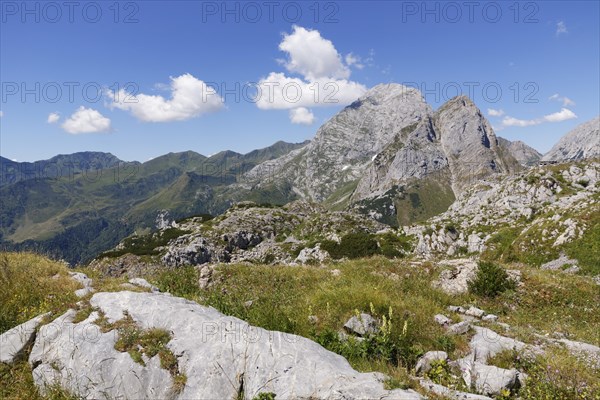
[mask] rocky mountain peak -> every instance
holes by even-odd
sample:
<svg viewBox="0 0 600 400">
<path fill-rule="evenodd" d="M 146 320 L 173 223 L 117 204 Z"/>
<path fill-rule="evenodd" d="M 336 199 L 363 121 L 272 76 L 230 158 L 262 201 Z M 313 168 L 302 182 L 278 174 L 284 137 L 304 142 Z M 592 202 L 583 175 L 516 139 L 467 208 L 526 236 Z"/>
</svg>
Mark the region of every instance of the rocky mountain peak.
<svg viewBox="0 0 600 400">
<path fill-rule="evenodd" d="M 345 184 L 357 181 L 364 173 L 366 167 L 371 163 L 373 158 L 400 135 L 403 129 L 414 124 L 432 115 L 432 110 L 418 90 L 398 84 L 385 84 L 374 87 L 353 103 L 342 110 L 319 128 L 314 138 L 302 152 L 287 155 L 281 159 L 258 166 L 245 177 L 250 181 L 259 181 L 258 184 L 265 184 L 264 177 L 268 175 L 268 183 L 275 181 L 291 183 L 294 192 L 303 197 L 318 201 L 324 200 Z"/>
<path fill-rule="evenodd" d="M 535 165 L 541 160 L 542 154 L 522 141 L 517 140 L 512 142 L 504 138 L 498 137 L 498 141 L 500 146 L 511 154 L 521 165 L 526 166 L 531 166 Z"/>
<path fill-rule="evenodd" d="M 506 150 L 500 146 L 491 125 L 471 99 L 466 96 L 459 96 L 450 100 L 434 112 L 418 90 L 399 84 L 381 84 L 374 87 L 325 123 L 317 132 L 315 138 L 302 150 L 258 166 L 246 175 L 246 187 L 266 187 L 274 183 L 281 187 L 291 187 L 291 191 L 300 197 L 318 201 L 326 201 L 339 207 L 359 202 L 369 211 L 369 202 L 385 195 L 385 213 L 395 212 L 394 200 L 388 194 L 406 185 L 425 179 L 432 179 L 431 190 L 446 193 L 433 212 L 440 212 L 459 194 L 473 182 L 489 175 L 510 173 L 520 168 L 518 161 Z"/>
<path fill-rule="evenodd" d="M 391 101 L 399 101 L 426 103 L 422 94 L 418 89 L 395 83 L 386 83 L 384 84 L 378 84 L 369 90 L 353 104 L 368 101 L 375 103 L 382 104 L 388 103 Z"/>
<path fill-rule="evenodd" d="M 544 161 L 571 161 L 585 159 L 600 158 L 600 116 L 595 118 L 576 127 L 560 139 L 560 141 L 541 159 Z"/>
<path fill-rule="evenodd" d="M 491 125 L 471 100 L 465 96 L 458 96 L 445 103 L 435 114 L 434 118 L 444 152 L 448 159 L 453 178 L 452 186 L 455 193 L 460 193 L 472 183 L 490 174 L 499 173 L 511 173 L 519 168 L 518 163 L 512 155 L 501 148 Z"/>
</svg>

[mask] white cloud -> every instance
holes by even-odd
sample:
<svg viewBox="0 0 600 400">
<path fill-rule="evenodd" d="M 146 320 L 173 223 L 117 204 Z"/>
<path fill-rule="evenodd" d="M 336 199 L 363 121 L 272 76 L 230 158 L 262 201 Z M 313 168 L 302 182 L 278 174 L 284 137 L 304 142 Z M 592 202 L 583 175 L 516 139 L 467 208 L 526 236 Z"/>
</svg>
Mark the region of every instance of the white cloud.
<svg viewBox="0 0 600 400">
<path fill-rule="evenodd" d="M 524 127 L 528 126 L 537 125 L 540 123 L 542 123 L 537 120 L 523 120 L 508 116 L 507 116 L 502 120 L 502 124 L 505 126 L 511 126 Z"/>
<path fill-rule="evenodd" d="M 287 70 L 302 75 L 302 77 L 290 77 L 283 73 L 272 72 L 258 82 L 258 96 L 256 100 L 257 107 L 264 110 L 277 109 L 293 109 L 314 107 L 344 105 L 351 103 L 366 92 L 367 88 L 362 84 L 349 80 L 350 70 L 343 62 L 339 54 L 331 42 L 321 37 L 319 31 L 312 31 L 295 25 L 291 34 L 285 35 L 279 49 L 288 53 L 288 61 L 282 61 Z M 355 63 L 357 59 L 350 55 L 346 62 Z"/>
<path fill-rule="evenodd" d="M 315 116 L 311 111 L 303 107 L 299 107 L 301 108 L 291 109 L 289 113 L 290 120 L 293 124 L 312 125 L 315 120 Z"/>
<path fill-rule="evenodd" d="M 73 134 L 107 132 L 111 130 L 111 121 L 99 112 L 93 109 L 80 106 L 75 113 L 70 116 L 61 126 L 67 133 Z"/>
<path fill-rule="evenodd" d="M 577 115 L 570 110 L 566 108 L 562 108 L 561 111 L 550 114 L 543 117 L 544 121 L 549 122 L 561 122 L 566 120 L 575 119 L 577 118 Z"/>
<path fill-rule="evenodd" d="M 106 93 L 112 101 L 108 107 L 129 111 L 139 120 L 147 122 L 166 122 L 187 120 L 208 113 L 219 111 L 225 106 L 223 100 L 215 90 L 190 74 L 185 74 L 175 78 L 171 77 L 171 98 L 167 100 L 161 95 L 131 94 L 122 89 L 118 93 L 110 92 Z"/>
<path fill-rule="evenodd" d="M 353 66 L 360 70 L 364 69 L 364 65 L 360 56 L 357 56 L 352 53 L 350 53 L 345 56 L 345 61 L 348 66 Z"/>
<path fill-rule="evenodd" d="M 258 108 L 265 110 L 272 109 L 293 109 L 301 107 L 330 106 L 349 104 L 365 93 L 366 87 L 356 82 L 345 80 L 336 80 L 324 79 L 308 82 L 301 79 L 288 77 L 281 73 L 271 73 L 268 77 L 260 80 L 258 84 L 259 89 L 259 95 L 256 102 Z"/>
<path fill-rule="evenodd" d="M 294 26 L 292 34 L 285 34 L 283 39 L 279 46 L 280 50 L 288 53 L 288 59 L 285 63 L 285 67 L 289 72 L 302 74 L 307 80 L 313 80 L 324 78 L 347 79 L 350 75 L 350 71 L 347 66 L 343 64 L 341 57 L 331 41 L 323 38 L 318 30 L 308 30 L 302 27 Z"/>
<path fill-rule="evenodd" d="M 566 25 L 563 21 L 559 21 L 556 26 L 556 36 L 558 36 L 562 34 L 567 34 L 568 32 Z"/>
<path fill-rule="evenodd" d="M 549 97 L 549 100 L 553 100 L 558 101 L 563 103 L 563 106 L 575 106 L 575 102 L 570 99 L 567 97 L 562 97 L 557 93 Z"/>
<path fill-rule="evenodd" d="M 1 119 L 4 115 L 3 111 L 0 111 L 0 117 Z"/>
<path fill-rule="evenodd" d="M 515 118 L 508 116 L 504 117 L 502 121 L 502 125 L 505 126 L 524 127 L 538 125 L 547 122 L 551 123 L 560 122 L 568 120 L 577 118 L 577 115 L 570 110 L 566 108 L 562 108 L 559 112 L 552 113 L 536 119 L 524 120 Z"/>
<path fill-rule="evenodd" d="M 499 117 L 504 115 L 506 113 L 501 109 L 498 110 L 494 109 L 488 108 L 488 115 L 494 117 Z"/>
<path fill-rule="evenodd" d="M 60 114 L 58 113 L 51 113 L 48 115 L 47 122 L 47 123 L 52 124 L 58 122 L 58 121 L 60 118 Z"/>
</svg>

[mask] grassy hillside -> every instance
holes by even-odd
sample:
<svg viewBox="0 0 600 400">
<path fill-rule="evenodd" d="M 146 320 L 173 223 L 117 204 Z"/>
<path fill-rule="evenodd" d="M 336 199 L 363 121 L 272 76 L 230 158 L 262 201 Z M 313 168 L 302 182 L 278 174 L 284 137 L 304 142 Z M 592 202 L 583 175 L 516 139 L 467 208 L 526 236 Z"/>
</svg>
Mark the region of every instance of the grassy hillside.
<svg viewBox="0 0 600 400">
<path fill-rule="evenodd" d="M 198 287 L 198 269 L 187 267 L 149 272 L 144 277 L 164 291 L 215 307 L 223 313 L 241 318 L 256 326 L 305 336 L 346 357 L 354 367 L 362 371 L 380 371 L 391 376 L 386 386 L 422 390 L 410 376 L 416 361 L 425 351 L 445 350 L 453 357 L 466 355 L 469 336 L 449 336 L 433 319 L 434 314 L 443 313 L 458 321 L 457 316 L 445 310 L 450 305 L 474 305 L 497 315 L 512 326 L 511 330 L 499 333 L 527 341 L 535 340 L 535 334 L 545 335 L 558 333 L 565 337 L 598 345 L 600 341 L 596 327 L 600 325 L 600 292 L 595 284 L 584 277 L 565 275 L 514 265 L 504 266 L 521 269 L 523 286 L 509 290 L 493 298 L 472 294 L 448 295 L 430 285 L 443 269 L 433 263 L 375 257 L 334 263 L 321 267 L 305 267 L 229 265 L 218 265 L 211 288 L 203 290 Z M 43 312 L 52 311 L 55 316 L 74 306 L 76 300 L 72 293 L 78 286 L 68 278 L 66 266 L 29 253 L 0 253 L 1 302 L 3 306 L 0 310 L 1 332 Z M 524 368 L 530 375 L 527 386 L 517 395 L 526 400 L 553 399 L 596 399 L 600 394 L 600 372 L 586 367 L 578 359 L 559 349 L 549 349 L 546 355 L 529 361 L 527 365 L 513 354 L 502 353 L 491 361 L 495 366 Z M 31 370 L 25 360 L 10 366 L 0 364 L 0 398 L 40 398 L 31 379 Z M 342 342 L 336 335 L 346 321 L 358 312 L 367 312 L 386 322 L 386 328 L 371 340 L 360 342 L 353 340 Z M 94 279 L 94 286 L 100 291 L 120 290 L 121 279 L 100 276 L 97 271 L 83 270 Z M 55 388 L 47 399 L 70 399 L 68 394 Z M 575 395 L 582 387 L 586 388 L 581 397 Z M 495 325 L 488 325 L 492 329 L 500 329 Z"/>
<path fill-rule="evenodd" d="M 134 163 L 107 164 L 107 168 L 87 172 L 41 179 L 30 179 L 4 185 L 0 189 L 0 245 L 7 250 L 40 250 L 63 258 L 73 264 L 88 261 L 101 252 L 112 247 L 136 229 L 152 226 L 158 210 L 169 209 L 175 218 L 201 213 L 221 213 L 235 200 L 260 199 L 264 202 L 286 202 L 290 196 L 267 191 L 226 191 L 226 186 L 236 181 L 242 174 L 263 161 L 277 157 L 303 145 L 278 142 L 272 146 L 243 155 L 232 152 L 222 152 L 208 158 L 195 152 L 170 153 L 142 164 Z"/>
</svg>

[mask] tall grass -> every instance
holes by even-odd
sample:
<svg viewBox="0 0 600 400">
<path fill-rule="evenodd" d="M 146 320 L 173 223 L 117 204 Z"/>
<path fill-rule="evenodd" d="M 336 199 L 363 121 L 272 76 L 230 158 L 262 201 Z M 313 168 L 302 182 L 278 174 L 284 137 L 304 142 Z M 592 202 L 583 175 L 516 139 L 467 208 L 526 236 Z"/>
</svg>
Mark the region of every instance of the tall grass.
<svg viewBox="0 0 600 400">
<path fill-rule="evenodd" d="M 74 281 L 69 277 L 66 265 L 52 261 L 44 257 L 31 253 L 1 253 L 0 258 L 0 305 L 0 334 L 40 314 L 51 311 L 57 314 L 63 312 L 77 301 L 74 291 L 79 288 L 79 284 Z"/>
</svg>

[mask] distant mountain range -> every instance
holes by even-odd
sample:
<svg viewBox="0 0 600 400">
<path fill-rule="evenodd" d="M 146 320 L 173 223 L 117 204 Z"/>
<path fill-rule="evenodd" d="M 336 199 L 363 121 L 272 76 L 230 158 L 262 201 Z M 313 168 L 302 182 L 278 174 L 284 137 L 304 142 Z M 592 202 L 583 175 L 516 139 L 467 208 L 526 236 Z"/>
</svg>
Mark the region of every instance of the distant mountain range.
<svg viewBox="0 0 600 400">
<path fill-rule="evenodd" d="M 110 153 L 94 152 L 81 152 L 77 153 L 64 155 L 58 155 L 48 160 L 44 160 L 33 162 L 16 162 L 0 156 L 0 187 L 25 180 L 34 179 L 73 177 L 79 174 L 86 173 L 92 175 L 97 171 L 117 166 L 123 162 Z"/>
<path fill-rule="evenodd" d="M 175 220 L 197 214 L 219 214 L 236 202 L 250 200 L 259 203 L 285 204 L 298 198 L 318 202 L 333 210 L 352 209 L 392 226 L 405 225 L 424 220 L 445 211 L 472 183 L 487 177 L 513 174 L 540 161 L 542 155 L 522 142 L 513 142 L 497 137 L 488 121 L 470 99 L 463 96 L 452 99 L 434 112 L 419 91 L 397 84 L 377 85 L 318 129 L 314 140 L 296 144 L 278 142 L 269 147 L 244 154 L 226 151 L 207 157 L 192 151 L 167 154 L 143 163 L 122 161 L 108 153 L 86 152 L 56 156 L 51 159 L 32 163 L 17 163 L 1 157 L 0 202 L 0 239 L 5 249 L 35 249 L 59 256 L 72 263 L 84 262 L 117 244 L 121 239 L 135 231 L 146 232 L 154 227 L 157 213 L 165 208 Z M 578 127 L 562 139 L 544 159 L 553 160 L 598 157 L 599 120 L 595 119 Z"/>
<path fill-rule="evenodd" d="M 176 218 L 198 213 L 220 213 L 232 204 L 226 197 L 219 195 L 223 188 L 236 181 L 240 176 L 262 162 L 275 158 L 306 145 L 278 142 L 271 146 L 242 155 L 231 151 L 220 152 L 208 158 L 195 152 L 170 153 L 143 163 L 121 161 L 111 154 L 86 152 L 63 156 L 33 163 L 18 163 L 2 158 L 0 166 L 3 172 L 3 184 L 0 188 L 0 237 L 3 247 L 9 249 L 34 249 L 62 257 L 74 263 L 90 259 L 96 254 L 113 246 L 136 229 L 153 227 L 158 210 L 169 209 Z M 253 199 L 262 200 L 258 193 Z"/>
</svg>

